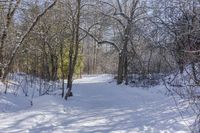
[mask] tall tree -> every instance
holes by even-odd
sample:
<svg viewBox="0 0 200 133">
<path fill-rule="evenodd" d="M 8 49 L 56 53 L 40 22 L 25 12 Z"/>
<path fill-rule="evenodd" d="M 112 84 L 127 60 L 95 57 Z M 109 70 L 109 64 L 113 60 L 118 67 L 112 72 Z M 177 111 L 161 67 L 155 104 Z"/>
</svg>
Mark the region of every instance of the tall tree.
<svg viewBox="0 0 200 133">
<path fill-rule="evenodd" d="M 77 61 L 79 49 L 79 31 L 80 23 L 80 19 L 81 13 L 80 15 L 81 9 L 81 0 L 76 0 L 76 14 L 75 18 L 71 18 L 75 21 L 73 21 L 72 32 L 72 37 L 70 45 L 69 55 L 69 59 L 68 74 L 67 91 L 66 95 L 65 96 L 66 101 L 69 96 L 72 96 L 72 85 L 74 72 Z"/>
</svg>

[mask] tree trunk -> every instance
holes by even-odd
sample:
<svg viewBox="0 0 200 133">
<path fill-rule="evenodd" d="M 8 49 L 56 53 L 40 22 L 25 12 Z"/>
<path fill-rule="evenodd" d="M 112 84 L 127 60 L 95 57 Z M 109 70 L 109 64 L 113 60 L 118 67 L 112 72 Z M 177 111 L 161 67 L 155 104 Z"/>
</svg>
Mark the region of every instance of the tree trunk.
<svg viewBox="0 0 200 133">
<path fill-rule="evenodd" d="M 132 23 L 128 21 L 127 26 L 125 29 L 124 34 L 123 48 L 121 52 L 120 54 L 119 52 L 119 57 L 118 72 L 118 77 L 117 84 L 121 84 L 125 78 L 125 84 L 128 84 L 128 59 L 127 55 L 128 57 L 128 52 L 127 48 L 129 40 L 129 36 L 131 24 Z"/>
<path fill-rule="evenodd" d="M 0 46 L 0 79 L 2 77 L 3 71 L 3 46 Z"/>
<path fill-rule="evenodd" d="M 60 58 L 61 62 L 60 60 L 61 64 L 61 68 L 62 82 L 62 97 L 64 97 L 64 66 L 63 53 L 63 45 L 61 42 L 60 49 Z"/>
<path fill-rule="evenodd" d="M 123 81 L 123 62 L 124 62 L 123 58 L 124 58 L 122 53 L 120 51 L 119 56 L 118 69 L 117 83 L 117 84 L 121 84 Z"/>
<path fill-rule="evenodd" d="M 79 47 L 79 32 L 80 18 L 81 2 L 81 0 L 77 0 L 77 13 L 76 17 L 75 30 L 72 41 L 74 42 L 71 47 L 72 48 L 70 52 L 70 56 L 69 59 L 70 57 L 69 68 L 68 81 L 67 88 L 68 88 L 67 92 L 65 96 L 66 101 L 67 99 L 67 98 L 73 95 L 72 92 L 72 88 L 73 76 L 75 68 L 77 62 Z M 74 54 L 74 59 L 73 56 L 73 50 L 75 53 Z M 75 47 L 75 51 L 74 50 L 74 45 Z"/>
<path fill-rule="evenodd" d="M 69 60 L 68 73 L 67 89 L 67 93 L 66 93 L 65 97 L 66 101 L 67 99 L 71 94 L 72 96 L 72 82 L 73 78 L 72 80 L 73 76 L 73 71 L 72 66 L 73 68 L 72 64 L 73 56 L 73 44 L 70 44 L 69 56 Z"/>
<path fill-rule="evenodd" d="M 200 84 L 200 80 L 199 80 L 196 72 L 195 63 L 193 62 L 191 63 L 192 67 L 192 70 L 194 81 L 198 86 Z"/>
<path fill-rule="evenodd" d="M 94 42 L 93 53 L 93 74 L 96 74 L 96 64 L 97 60 L 96 62 L 97 58 L 96 59 L 97 56 L 97 47 L 96 49 L 97 45 L 96 47 L 96 42 Z"/>
<path fill-rule="evenodd" d="M 125 84 L 128 85 L 128 61 L 127 52 L 125 53 L 124 62 L 124 74 Z"/>
</svg>

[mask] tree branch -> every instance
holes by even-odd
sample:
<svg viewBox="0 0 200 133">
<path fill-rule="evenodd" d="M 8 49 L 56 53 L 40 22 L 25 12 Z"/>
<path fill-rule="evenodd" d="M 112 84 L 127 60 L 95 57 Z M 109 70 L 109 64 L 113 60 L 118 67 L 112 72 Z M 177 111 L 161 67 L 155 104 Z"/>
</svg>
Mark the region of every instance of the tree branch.
<svg viewBox="0 0 200 133">
<path fill-rule="evenodd" d="M 82 27 L 78 27 L 83 31 L 89 36 L 93 39 L 99 44 L 109 44 L 113 46 L 118 52 L 120 52 L 120 48 L 113 42 L 107 41 L 99 41 L 95 36 L 90 33 L 89 32 L 89 31 L 82 28 Z"/>
</svg>

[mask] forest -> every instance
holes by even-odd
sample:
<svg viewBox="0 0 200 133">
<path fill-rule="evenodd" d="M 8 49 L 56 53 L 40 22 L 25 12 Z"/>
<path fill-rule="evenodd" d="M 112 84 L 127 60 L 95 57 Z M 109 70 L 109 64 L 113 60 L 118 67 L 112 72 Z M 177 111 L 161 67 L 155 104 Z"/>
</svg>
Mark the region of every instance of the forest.
<svg viewBox="0 0 200 133">
<path fill-rule="evenodd" d="M 74 133 L 79 132 L 83 133 L 96 132 L 155 133 L 163 132 L 170 133 L 180 132 L 187 133 L 200 133 L 200 98 L 200 0 L 0 0 L 0 124 L 0 132 L 70 132 Z M 13 118 L 7 119 L 12 114 Z M 33 119 L 29 119 L 32 115 Z M 34 122 L 34 126 L 30 125 Z"/>
</svg>

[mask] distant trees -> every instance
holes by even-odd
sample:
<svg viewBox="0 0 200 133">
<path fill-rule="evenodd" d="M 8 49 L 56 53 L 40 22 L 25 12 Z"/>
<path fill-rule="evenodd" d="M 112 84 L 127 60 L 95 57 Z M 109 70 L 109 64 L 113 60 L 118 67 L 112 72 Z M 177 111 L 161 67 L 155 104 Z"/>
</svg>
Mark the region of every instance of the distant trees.
<svg viewBox="0 0 200 133">
<path fill-rule="evenodd" d="M 114 69 L 118 68 L 118 84 L 122 83 L 124 79 L 128 85 L 128 76 L 131 66 L 130 67 L 132 56 L 133 56 L 140 60 L 136 52 L 135 47 L 136 45 L 133 39 L 136 35 L 136 28 L 138 24 L 146 14 L 146 5 L 136 0 L 134 1 L 127 1 L 123 3 L 119 1 L 109 3 L 105 1 L 88 1 L 80 2 L 81 4 L 80 10 L 84 11 L 81 17 L 80 15 L 80 22 L 79 27 L 85 27 L 91 30 L 86 32 L 80 29 L 79 30 L 78 35 L 75 35 L 77 31 L 76 16 L 76 6 L 77 2 L 67 1 L 63 1 L 61 0 L 53 10 L 45 13 L 41 19 L 37 19 L 37 26 L 35 22 L 30 28 L 29 25 L 46 6 L 50 4 L 48 2 L 40 3 L 32 1 L 33 2 L 23 2 L 23 8 L 19 10 L 18 15 L 21 17 L 16 24 L 15 29 L 18 29 L 15 41 L 21 37 L 22 41 L 19 46 L 23 49 L 20 54 L 16 55 L 20 58 L 14 58 L 20 47 L 15 47 L 14 54 L 8 64 L 13 65 L 13 59 L 15 63 L 14 68 L 10 68 L 1 66 L 4 73 L 3 80 L 10 70 L 26 71 L 27 72 L 48 80 L 57 80 L 60 72 L 63 78 L 65 78 L 67 74 L 69 79 L 72 79 L 70 75 L 75 72 L 71 68 L 76 66 L 77 58 L 82 57 L 75 54 L 79 53 L 81 48 L 82 54 L 86 55 L 86 50 L 88 50 L 88 55 L 91 53 L 89 49 L 90 43 L 92 47 L 91 49 L 93 52 L 92 57 L 88 57 L 85 63 L 88 68 L 87 71 L 91 68 L 93 73 L 98 72 L 109 72 L 108 71 L 116 72 Z M 110 65 L 102 58 L 104 55 L 99 54 L 111 54 L 110 61 Z M 111 28 L 113 36 L 105 37 L 109 32 Z M 77 36 L 79 36 L 78 44 L 74 45 L 75 41 Z M 95 40 L 91 43 L 91 39 L 85 36 L 91 36 Z M 80 43 L 87 44 L 88 48 L 84 46 L 79 46 Z M 86 16 L 89 14 L 97 19 L 93 20 L 90 16 Z M 24 31 L 28 29 L 27 35 Z M 65 58 L 69 59 L 67 63 Z M 118 57 L 115 56 L 118 52 Z M 93 59 L 90 62 L 89 58 Z M 82 66 L 80 62 L 78 65 Z M 102 63 L 99 61 L 105 61 Z M 26 65 L 22 65 L 25 63 L 26 61 Z M 80 67 L 80 73 L 82 71 Z M 24 34 L 26 35 L 22 38 Z M 89 40 L 89 43 L 86 41 Z"/>
<path fill-rule="evenodd" d="M 4 73 L 4 69 L 6 67 L 8 68 L 9 66 L 5 66 L 5 63 L 4 65 L 5 59 L 4 61 L 5 56 L 4 53 L 6 42 L 9 37 L 8 37 L 10 33 L 11 30 L 12 32 L 12 28 L 11 28 L 13 16 L 14 16 L 17 9 L 18 8 L 21 1 L 19 0 L 15 0 L 17 1 L 4 1 L 0 3 L 1 5 L 1 19 L 2 17 L 1 22 L 2 20 L 1 24 L 1 28 L 4 30 L 1 30 L 0 39 L 0 63 L 1 61 L 0 70 L 0 78 L 1 76 L 3 80 L 7 72 L 5 72 Z M 7 70 L 5 70 L 5 71 L 9 71 Z"/>
<path fill-rule="evenodd" d="M 118 0 L 115 3 L 111 2 L 112 3 L 105 1 L 99 1 L 102 7 L 106 6 L 106 9 L 102 8 L 100 8 L 98 14 L 100 14 L 102 18 L 95 24 L 99 25 L 104 24 L 105 19 L 104 18 L 110 19 L 113 24 L 108 24 L 108 26 L 107 31 L 111 28 L 116 28 L 116 30 L 114 34 L 115 34 L 121 39 L 117 40 L 120 42 L 114 42 L 111 40 L 109 41 L 102 38 L 100 39 L 96 38 L 96 36 L 91 34 L 88 30 L 86 31 L 85 32 L 96 41 L 99 45 L 106 44 L 113 46 L 115 46 L 112 48 L 115 48 L 119 55 L 118 56 L 118 66 L 117 83 L 120 84 L 122 83 L 124 79 L 126 80 L 126 84 L 128 84 L 128 47 L 131 43 L 131 38 L 130 40 L 133 25 L 138 21 L 143 14 L 142 8 L 139 7 L 139 2 L 138 0 L 128 1 L 124 2 L 123 4 Z"/>
<path fill-rule="evenodd" d="M 11 70 L 18 71 L 22 71 L 39 76 L 47 80 L 56 80 L 62 77 L 63 79 L 67 77 L 71 80 L 73 76 L 68 76 L 75 72 L 83 73 L 99 73 L 108 72 L 117 74 L 117 83 L 121 84 L 124 80 L 127 85 L 132 79 L 130 78 L 132 74 L 139 74 L 144 78 L 153 73 L 167 73 L 179 67 L 182 73 L 185 65 L 190 63 L 195 66 L 198 61 L 199 53 L 199 47 L 198 30 L 199 26 L 198 19 L 198 6 L 199 2 L 194 0 L 190 2 L 181 2 L 177 3 L 173 0 L 169 1 L 159 1 L 155 0 L 151 2 L 147 0 L 140 1 L 138 0 L 128 0 L 123 2 L 119 0 L 114 1 L 94 0 L 80 1 L 80 12 L 79 19 L 77 16 L 79 11 L 77 5 L 78 1 L 65 0 L 55 1 L 52 3 L 46 1 L 42 2 L 32 1 L 30 2 L 18 0 L 12 1 L 3 1 L 0 5 L 1 21 L 1 38 L 0 57 L 1 55 L 0 74 L 3 80 Z M 47 12 L 56 2 L 58 3 L 53 9 Z M 19 16 L 18 20 L 15 17 Z M 79 21 L 78 25 L 76 21 Z"/>
<path fill-rule="evenodd" d="M 8 2 L 8 5 L 9 6 L 4 8 L 7 13 L 7 15 L 6 16 L 2 16 L 2 19 L 5 19 L 5 23 L 3 25 L 3 30 L 1 34 L 1 44 L 0 51 L 1 67 L 0 72 L 1 70 L 1 77 L 3 82 L 10 71 L 14 60 L 16 56 L 16 55 L 24 41 L 28 36 L 29 34 L 30 33 L 41 18 L 42 16 L 46 14 L 46 12 L 50 9 L 56 4 L 57 0 L 54 1 L 48 6 L 39 14 L 36 17 L 33 21 L 28 27 L 25 32 L 20 35 L 16 36 L 15 40 L 14 37 L 12 33 L 10 33 L 11 29 L 10 28 L 11 22 L 15 23 L 13 21 L 15 13 L 20 4 L 21 0 L 18 0 L 14 1 L 7 1 L 6 2 L 5 6 L 7 5 L 7 2 Z M 7 42 L 11 40 L 13 39 L 14 47 L 10 55 L 7 59 L 8 60 L 4 60 L 5 57 L 4 50 L 5 43 L 9 43 Z M 8 34 L 11 34 L 9 37 Z M 7 40 L 8 39 L 10 40 Z"/>
<path fill-rule="evenodd" d="M 60 78 L 62 79 L 62 96 L 66 98 L 71 95 L 71 91 L 73 78 L 74 74 L 80 74 L 83 68 L 83 58 L 79 50 L 80 46 L 80 41 L 82 40 L 79 36 L 79 26 L 76 28 L 78 24 L 78 17 L 75 17 L 76 11 L 74 11 L 77 3 L 73 1 L 59 1 L 54 8 L 47 13 L 39 20 L 37 25 L 31 31 L 28 37 L 24 40 L 22 48 L 22 53 L 20 53 L 16 56 L 20 58 L 15 60 L 15 70 L 24 71 L 29 74 L 35 75 L 40 77 L 48 81 L 52 80 L 54 81 Z M 34 19 L 43 7 L 42 6 L 46 7 L 48 5 L 48 2 L 44 2 L 41 6 L 41 3 L 32 1 L 32 2 L 27 4 L 27 8 L 20 12 L 23 17 L 20 21 L 19 28 L 22 31 L 28 27 L 27 25 Z M 64 79 L 68 79 L 67 90 L 70 91 L 66 94 L 64 94 Z M 80 12 L 79 15 L 80 18 Z"/>
</svg>

